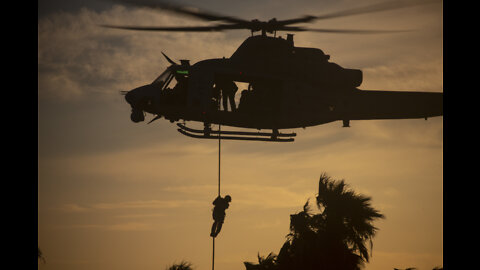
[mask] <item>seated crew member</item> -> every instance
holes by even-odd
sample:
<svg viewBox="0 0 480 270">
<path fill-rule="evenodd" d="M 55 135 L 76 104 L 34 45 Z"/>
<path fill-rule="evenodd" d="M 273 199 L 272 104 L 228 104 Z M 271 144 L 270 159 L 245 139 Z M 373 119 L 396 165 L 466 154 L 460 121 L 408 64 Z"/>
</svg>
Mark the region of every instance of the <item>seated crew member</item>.
<svg viewBox="0 0 480 270">
<path fill-rule="evenodd" d="M 244 89 L 241 93 L 240 101 L 238 106 L 238 110 L 245 111 L 248 106 L 249 96 L 249 92 L 251 91 Z"/>
<path fill-rule="evenodd" d="M 223 199 L 220 195 L 214 200 L 212 204 L 215 205 L 212 216 L 213 216 L 214 222 L 211 229 L 211 233 L 210 236 L 212 237 L 216 237 L 220 231 L 224 222 L 225 216 L 225 211 L 229 206 L 230 201 L 231 203 L 231 197 L 230 195 L 226 195 Z"/>
</svg>

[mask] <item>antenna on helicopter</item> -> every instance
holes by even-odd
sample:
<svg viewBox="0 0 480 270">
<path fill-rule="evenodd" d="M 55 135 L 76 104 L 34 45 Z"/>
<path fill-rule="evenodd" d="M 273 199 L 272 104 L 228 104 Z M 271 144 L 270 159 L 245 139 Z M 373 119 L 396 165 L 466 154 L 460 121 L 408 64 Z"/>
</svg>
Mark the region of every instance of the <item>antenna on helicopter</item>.
<svg viewBox="0 0 480 270">
<path fill-rule="evenodd" d="M 168 57 L 165 53 L 161 52 L 162 54 L 167 60 L 170 64 L 175 65 L 179 65 L 176 63 Z"/>
</svg>

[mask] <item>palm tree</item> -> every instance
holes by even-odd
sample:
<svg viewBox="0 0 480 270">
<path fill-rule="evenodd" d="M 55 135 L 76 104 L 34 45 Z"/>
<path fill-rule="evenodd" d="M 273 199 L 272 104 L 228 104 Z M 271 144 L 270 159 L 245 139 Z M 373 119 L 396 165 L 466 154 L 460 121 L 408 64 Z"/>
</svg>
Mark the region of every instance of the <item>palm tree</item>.
<svg viewBox="0 0 480 270">
<path fill-rule="evenodd" d="M 38 260 L 41 260 L 45 265 L 46 261 L 45 258 L 44 258 L 42 253 L 39 247 L 38 248 Z"/>
<path fill-rule="evenodd" d="M 246 270 L 272 270 L 277 269 L 277 266 L 276 261 L 277 257 L 274 253 L 270 253 L 267 257 L 260 256 L 259 254 L 257 255 L 258 259 L 258 264 L 256 264 L 249 262 L 244 262 L 244 264 L 246 268 Z"/>
<path fill-rule="evenodd" d="M 368 251 L 364 244 L 367 240 L 370 244 L 370 251 L 373 247 L 373 242 L 372 240 L 376 233 L 377 228 L 371 223 L 376 219 L 385 217 L 372 207 L 370 203 L 371 198 L 363 195 L 357 194 L 352 190 L 346 190 L 346 185 L 343 180 L 339 181 L 333 181 L 327 174 L 323 173 L 320 177 L 318 194 L 316 198 L 318 207 L 324 209 L 322 216 L 326 224 L 326 231 L 345 241 L 352 250 L 356 252 L 368 263 L 369 257 Z"/>
<path fill-rule="evenodd" d="M 174 264 L 171 266 L 166 269 L 168 270 L 193 270 L 192 265 L 192 264 L 186 261 L 183 261 L 178 264 Z"/>
<path fill-rule="evenodd" d="M 370 251 L 373 246 L 372 239 L 378 229 L 371 224 L 376 219 L 385 217 L 369 205 L 372 198 L 357 194 L 352 190 L 348 190 L 344 180 L 338 181 L 331 179 L 325 172 L 320 175 L 318 195 L 316 197 L 316 203 L 319 213 L 313 215 L 309 201 L 305 204 L 302 211 L 291 216 L 290 232 L 287 236 L 287 240 L 280 250 L 276 261 L 279 269 L 352 269 L 360 269 L 370 256 L 364 242 L 370 242 Z"/>
</svg>

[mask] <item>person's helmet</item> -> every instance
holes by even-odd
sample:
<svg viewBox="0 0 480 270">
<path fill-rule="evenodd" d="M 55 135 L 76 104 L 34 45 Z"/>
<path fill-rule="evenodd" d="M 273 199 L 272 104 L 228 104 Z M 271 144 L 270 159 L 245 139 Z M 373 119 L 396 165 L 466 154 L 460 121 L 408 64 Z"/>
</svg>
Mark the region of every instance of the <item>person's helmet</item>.
<svg viewBox="0 0 480 270">
<path fill-rule="evenodd" d="M 226 200 L 229 202 L 231 202 L 231 196 L 230 195 L 226 195 L 225 197 L 225 201 Z"/>
</svg>

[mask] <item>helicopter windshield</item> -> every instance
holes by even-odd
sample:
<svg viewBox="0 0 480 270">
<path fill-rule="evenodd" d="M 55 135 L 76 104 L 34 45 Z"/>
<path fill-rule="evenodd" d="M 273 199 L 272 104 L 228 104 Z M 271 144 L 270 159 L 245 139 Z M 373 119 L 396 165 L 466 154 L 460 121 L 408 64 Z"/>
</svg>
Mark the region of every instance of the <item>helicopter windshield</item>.
<svg viewBox="0 0 480 270">
<path fill-rule="evenodd" d="M 174 77 L 172 67 L 171 69 L 171 65 L 152 82 L 152 85 L 155 85 L 161 88 L 162 90 L 166 88 L 171 81 L 173 77 Z"/>
</svg>

